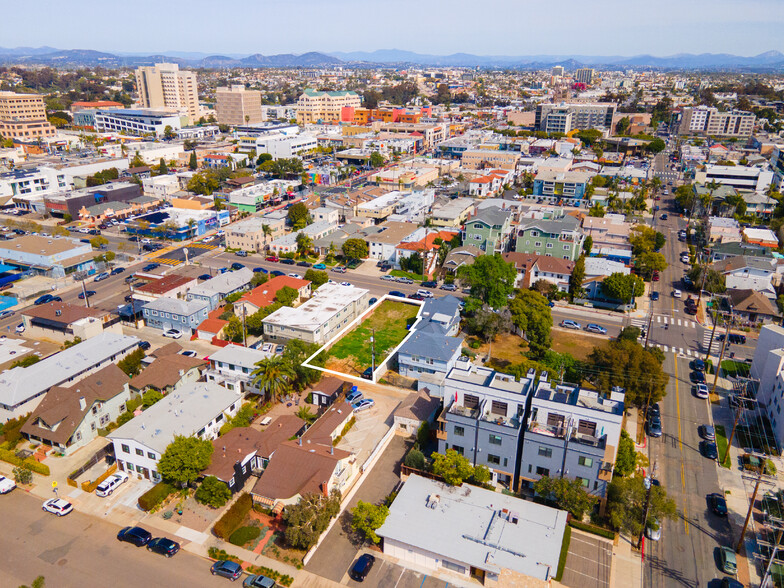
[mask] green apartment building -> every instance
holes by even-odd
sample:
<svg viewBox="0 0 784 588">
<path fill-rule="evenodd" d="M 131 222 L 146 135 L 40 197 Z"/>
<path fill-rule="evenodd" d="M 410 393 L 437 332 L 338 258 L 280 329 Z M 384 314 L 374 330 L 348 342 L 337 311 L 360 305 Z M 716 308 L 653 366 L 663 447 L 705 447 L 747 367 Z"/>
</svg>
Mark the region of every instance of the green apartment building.
<svg viewBox="0 0 784 588">
<path fill-rule="evenodd" d="M 525 219 L 521 221 L 517 229 L 515 251 L 525 253 L 534 253 L 574 261 L 578 258 L 582 250 L 584 237 L 580 231 L 578 218 L 566 215 L 561 217 L 552 219 Z"/>
<path fill-rule="evenodd" d="M 465 226 L 464 245 L 469 245 L 477 247 L 488 254 L 505 252 L 512 232 L 511 220 L 513 212 L 495 206 L 491 206 L 481 210 L 477 215 L 466 221 Z"/>
</svg>

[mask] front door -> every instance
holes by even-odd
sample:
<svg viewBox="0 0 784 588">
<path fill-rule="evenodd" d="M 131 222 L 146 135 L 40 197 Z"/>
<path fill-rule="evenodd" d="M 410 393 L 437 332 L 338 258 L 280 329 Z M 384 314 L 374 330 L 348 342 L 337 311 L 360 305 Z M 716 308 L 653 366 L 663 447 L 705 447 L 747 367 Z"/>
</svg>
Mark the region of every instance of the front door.
<svg viewBox="0 0 784 588">
<path fill-rule="evenodd" d="M 484 584 L 485 575 L 485 571 L 478 568 L 472 566 L 470 569 L 470 573 L 471 577 L 477 580 L 481 583 Z"/>
</svg>

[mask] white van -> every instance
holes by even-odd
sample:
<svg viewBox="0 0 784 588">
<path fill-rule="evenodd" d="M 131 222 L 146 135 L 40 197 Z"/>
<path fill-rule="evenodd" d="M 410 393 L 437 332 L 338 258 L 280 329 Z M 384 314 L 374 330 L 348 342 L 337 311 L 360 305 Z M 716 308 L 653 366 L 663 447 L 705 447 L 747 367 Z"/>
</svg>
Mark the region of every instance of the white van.
<svg viewBox="0 0 784 588">
<path fill-rule="evenodd" d="M 100 483 L 96 489 L 96 495 L 103 497 L 111 495 L 114 490 L 123 483 L 128 480 L 129 477 L 127 473 L 123 472 L 116 472 Z"/>
</svg>

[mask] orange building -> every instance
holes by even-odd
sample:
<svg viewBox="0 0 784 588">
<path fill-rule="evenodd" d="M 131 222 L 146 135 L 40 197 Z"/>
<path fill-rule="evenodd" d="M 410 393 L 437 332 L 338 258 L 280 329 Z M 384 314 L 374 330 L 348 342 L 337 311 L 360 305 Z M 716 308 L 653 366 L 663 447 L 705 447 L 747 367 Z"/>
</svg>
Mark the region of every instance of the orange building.
<svg viewBox="0 0 784 588">
<path fill-rule="evenodd" d="M 364 125 L 374 121 L 388 122 L 419 123 L 422 116 L 429 113 L 429 108 L 423 108 L 420 113 L 411 113 L 402 108 L 393 108 L 373 109 L 349 107 L 344 107 L 341 111 L 341 121 L 360 125 Z"/>
</svg>

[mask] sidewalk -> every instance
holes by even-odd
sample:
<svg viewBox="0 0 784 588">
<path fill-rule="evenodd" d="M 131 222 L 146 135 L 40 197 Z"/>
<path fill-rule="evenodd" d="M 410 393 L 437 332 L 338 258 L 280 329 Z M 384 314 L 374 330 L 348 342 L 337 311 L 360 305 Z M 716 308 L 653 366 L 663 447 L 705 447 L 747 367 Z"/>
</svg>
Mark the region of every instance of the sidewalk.
<svg viewBox="0 0 784 588">
<path fill-rule="evenodd" d="M 613 547 L 613 563 L 610 573 L 610 588 L 643 587 L 643 562 L 639 553 L 634 551 L 631 544 L 627 538 L 619 535 Z"/>
<path fill-rule="evenodd" d="M 576 316 L 590 314 L 620 323 L 624 321 L 626 314 L 608 310 L 572 305 L 563 304 L 556 302 L 553 308 L 554 311 L 563 312 L 568 314 L 572 314 Z"/>
</svg>

